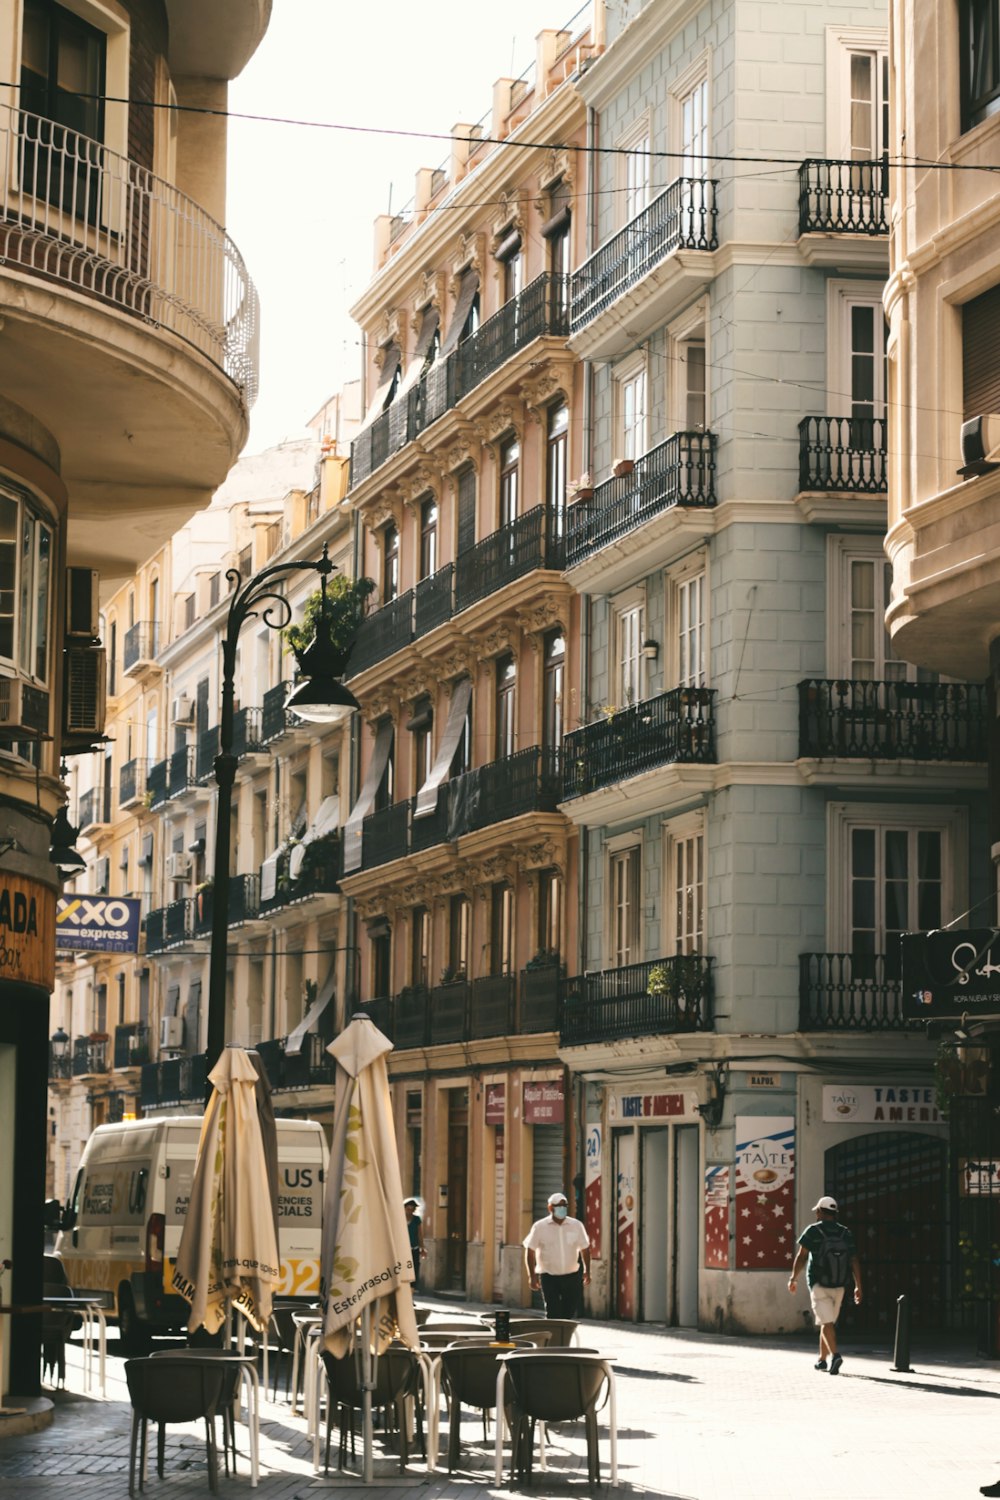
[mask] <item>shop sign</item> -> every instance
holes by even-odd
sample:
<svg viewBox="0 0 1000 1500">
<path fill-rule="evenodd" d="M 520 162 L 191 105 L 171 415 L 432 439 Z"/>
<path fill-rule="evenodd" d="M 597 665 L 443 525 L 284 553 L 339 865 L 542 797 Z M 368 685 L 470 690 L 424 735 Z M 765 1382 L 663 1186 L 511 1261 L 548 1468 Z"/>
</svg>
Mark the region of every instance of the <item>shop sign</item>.
<svg viewBox="0 0 1000 1500">
<path fill-rule="evenodd" d="M 795 1240 L 793 1218 L 795 1124 L 793 1116 L 770 1117 L 744 1116 L 736 1118 L 736 1268 L 752 1270 L 784 1269 L 788 1266 Z"/>
<path fill-rule="evenodd" d="M 505 1082 L 486 1084 L 485 1103 L 485 1124 L 503 1127 L 505 1120 Z"/>
<path fill-rule="evenodd" d="M 123 954 L 138 952 L 141 901 L 136 898 L 85 897 L 59 898 L 56 916 L 56 945 L 60 950 L 99 951 Z"/>
<path fill-rule="evenodd" d="M 871 1086 L 829 1085 L 823 1087 L 823 1121 L 834 1123 L 882 1123 L 895 1126 L 910 1124 L 946 1124 L 937 1106 L 934 1086 L 888 1084 Z"/>
<path fill-rule="evenodd" d="M 730 1264 L 729 1233 L 730 1169 L 727 1164 L 707 1167 L 705 1171 L 704 1212 L 705 1224 L 704 1261 L 705 1268 L 718 1269 L 728 1269 Z"/>
<path fill-rule="evenodd" d="M 592 1258 L 600 1258 L 602 1253 L 602 1125 L 596 1121 L 589 1121 L 587 1125 L 585 1157 L 584 1222 L 589 1238 Z"/>
<path fill-rule="evenodd" d="M 697 1119 L 697 1095 L 693 1093 L 671 1092 L 671 1093 L 611 1095 L 608 1101 L 608 1119 L 617 1122 L 632 1120 L 675 1118 Z"/>
<path fill-rule="evenodd" d="M 958 1017 L 965 1013 L 1000 1012 L 1000 940 L 995 929 L 943 930 L 926 933 L 904 934 L 901 940 L 902 968 L 902 1014 L 904 1018 L 920 1020 L 943 1016 Z"/>
<path fill-rule="evenodd" d="M 748 1089 L 777 1089 L 781 1087 L 780 1074 L 773 1072 L 753 1072 L 745 1075 L 745 1084 Z"/>
<path fill-rule="evenodd" d="M 55 981 L 55 892 L 35 881 L 17 876 L 2 876 L 0 880 L 0 980 L 38 985 L 51 991 Z"/>
<path fill-rule="evenodd" d="M 959 1186 L 960 1196 L 967 1197 L 987 1196 L 1000 1198 L 1000 1161 L 993 1159 L 959 1159 Z"/>
<path fill-rule="evenodd" d="M 550 1081 L 525 1082 L 523 1086 L 523 1118 L 526 1125 L 564 1124 L 565 1099 L 562 1079 Z"/>
</svg>

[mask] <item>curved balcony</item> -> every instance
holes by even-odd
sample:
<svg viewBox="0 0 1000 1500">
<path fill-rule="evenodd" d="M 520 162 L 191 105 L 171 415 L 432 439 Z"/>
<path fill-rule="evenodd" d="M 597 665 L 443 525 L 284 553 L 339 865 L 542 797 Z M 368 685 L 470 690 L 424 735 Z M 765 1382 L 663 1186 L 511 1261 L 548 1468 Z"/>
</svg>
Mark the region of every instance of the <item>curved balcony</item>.
<svg viewBox="0 0 1000 1500">
<path fill-rule="evenodd" d="M 15 108 L 0 107 L 0 247 L 7 264 L 112 305 L 151 326 L 170 331 L 205 355 L 239 388 L 249 408 L 258 392 L 259 308 L 257 294 L 240 254 L 221 226 L 192 199 L 135 162 L 46 119 Z"/>
</svg>

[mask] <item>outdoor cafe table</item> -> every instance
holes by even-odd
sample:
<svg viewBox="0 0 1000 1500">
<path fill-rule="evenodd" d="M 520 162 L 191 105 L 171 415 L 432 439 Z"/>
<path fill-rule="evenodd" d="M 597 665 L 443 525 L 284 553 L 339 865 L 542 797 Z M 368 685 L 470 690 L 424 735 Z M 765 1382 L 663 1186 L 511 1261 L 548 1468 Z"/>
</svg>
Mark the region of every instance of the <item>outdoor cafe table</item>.
<svg viewBox="0 0 1000 1500">
<path fill-rule="evenodd" d="M 508 1363 L 513 1359 L 529 1359 L 535 1356 L 535 1351 L 521 1350 L 499 1355 L 496 1391 L 495 1485 L 499 1488 L 503 1479 L 504 1391 Z M 610 1441 L 611 1486 L 618 1485 L 616 1406 L 616 1393 L 613 1367 L 614 1358 L 600 1356 L 600 1362 L 607 1376 L 609 1385 L 608 1418 Z M 569 1362 L 582 1358 L 594 1358 L 584 1350 L 556 1349 L 538 1350 L 536 1354 Z M 542 1442 L 542 1464 L 544 1468 L 544 1436 Z"/>
<path fill-rule="evenodd" d="M 45 1296 L 43 1300 L 46 1306 L 52 1306 L 79 1313 L 82 1319 L 84 1392 L 90 1392 L 93 1381 L 94 1331 L 96 1322 L 97 1330 L 98 1362 L 98 1377 L 101 1397 L 106 1399 L 106 1304 L 103 1296 L 70 1294 Z"/>
</svg>

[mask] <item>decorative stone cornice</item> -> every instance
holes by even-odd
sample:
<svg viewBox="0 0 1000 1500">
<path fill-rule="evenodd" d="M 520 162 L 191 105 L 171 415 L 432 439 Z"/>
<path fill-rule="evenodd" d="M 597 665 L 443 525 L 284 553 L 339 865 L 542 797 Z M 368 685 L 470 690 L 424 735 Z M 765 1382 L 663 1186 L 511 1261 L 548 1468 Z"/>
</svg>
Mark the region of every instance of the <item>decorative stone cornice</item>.
<svg viewBox="0 0 1000 1500">
<path fill-rule="evenodd" d="M 536 416 L 539 411 L 561 394 L 568 404 L 572 395 L 573 374 L 575 363 L 570 356 L 548 358 L 544 363 L 529 367 L 518 386 L 518 394 L 532 416 Z"/>
<path fill-rule="evenodd" d="M 387 308 L 372 331 L 372 338 L 377 347 L 374 357 L 377 366 L 380 370 L 384 363 L 387 348 L 393 343 L 401 344 L 402 317 L 398 308 Z"/>
<path fill-rule="evenodd" d="M 551 147 L 545 151 L 538 175 L 535 205 L 538 212 L 544 218 L 549 212 L 548 192 L 559 179 L 564 180 L 572 193 L 573 175 L 570 165 L 570 154 L 563 148 Z"/>
<path fill-rule="evenodd" d="M 477 634 L 474 638 L 474 644 L 480 659 L 480 665 L 486 665 L 488 660 L 507 651 L 516 650 L 520 644 L 520 626 L 515 618 L 502 618 L 490 630 Z"/>
<path fill-rule="evenodd" d="M 419 329 L 425 309 L 430 305 L 441 312 L 444 308 L 447 277 L 443 272 L 429 270 L 425 270 L 418 284 L 417 290 L 413 298 L 413 315 L 411 319 L 411 325 L 415 331 Z"/>
<path fill-rule="evenodd" d="M 374 692 L 362 701 L 361 707 L 364 718 L 371 726 L 375 726 L 387 717 L 391 718 L 394 724 L 398 724 L 401 716 L 401 701 L 398 694 L 383 688 Z"/>
<path fill-rule="evenodd" d="M 463 271 L 470 268 L 476 270 L 482 277 L 486 263 L 486 237 L 484 233 L 472 231 L 461 235 L 459 251 L 453 262 L 452 291 L 457 292 Z"/>
<path fill-rule="evenodd" d="M 568 600 L 548 597 L 542 599 L 537 603 L 518 610 L 516 614 L 517 623 L 534 651 L 541 650 L 541 638 L 543 633 L 557 626 L 563 627 L 564 632 L 568 631 Z"/>
<path fill-rule="evenodd" d="M 524 403 L 517 399 L 507 398 L 485 415 L 475 424 L 481 442 L 487 446 L 495 446 L 506 433 L 514 431 L 519 441 L 523 441 L 525 421 Z"/>
<path fill-rule="evenodd" d="M 510 189 L 500 193 L 497 200 L 497 212 L 493 225 L 493 241 L 492 250 L 494 254 L 503 238 L 515 229 L 524 234 L 524 213 L 525 205 L 517 189 Z"/>
</svg>

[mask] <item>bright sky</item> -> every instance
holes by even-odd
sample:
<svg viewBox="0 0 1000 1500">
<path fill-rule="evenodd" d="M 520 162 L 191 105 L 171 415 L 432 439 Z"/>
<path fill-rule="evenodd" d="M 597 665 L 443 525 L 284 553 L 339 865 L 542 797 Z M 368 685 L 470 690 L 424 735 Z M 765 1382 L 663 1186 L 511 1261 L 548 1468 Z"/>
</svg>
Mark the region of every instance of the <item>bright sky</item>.
<svg viewBox="0 0 1000 1500">
<path fill-rule="evenodd" d="M 397 210 L 413 197 L 415 170 L 444 163 L 449 141 L 309 129 L 298 126 L 230 121 L 228 229 L 244 257 L 262 302 L 261 392 L 253 412 L 248 452 L 256 452 L 298 431 L 332 392 L 361 372 L 357 332 L 346 311 L 372 277 L 374 217 L 392 207 Z M 481 8 L 461 0 L 275 0 L 271 22 L 260 49 L 230 91 L 231 110 L 352 125 L 447 134 L 455 123 L 477 122 L 491 107 L 493 82 L 500 76 L 517 77 L 535 60 L 535 37 L 541 29 L 565 27 L 585 0 L 507 0 L 504 5 Z M 578 33 L 587 19 L 586 9 L 570 29 Z"/>
</svg>

